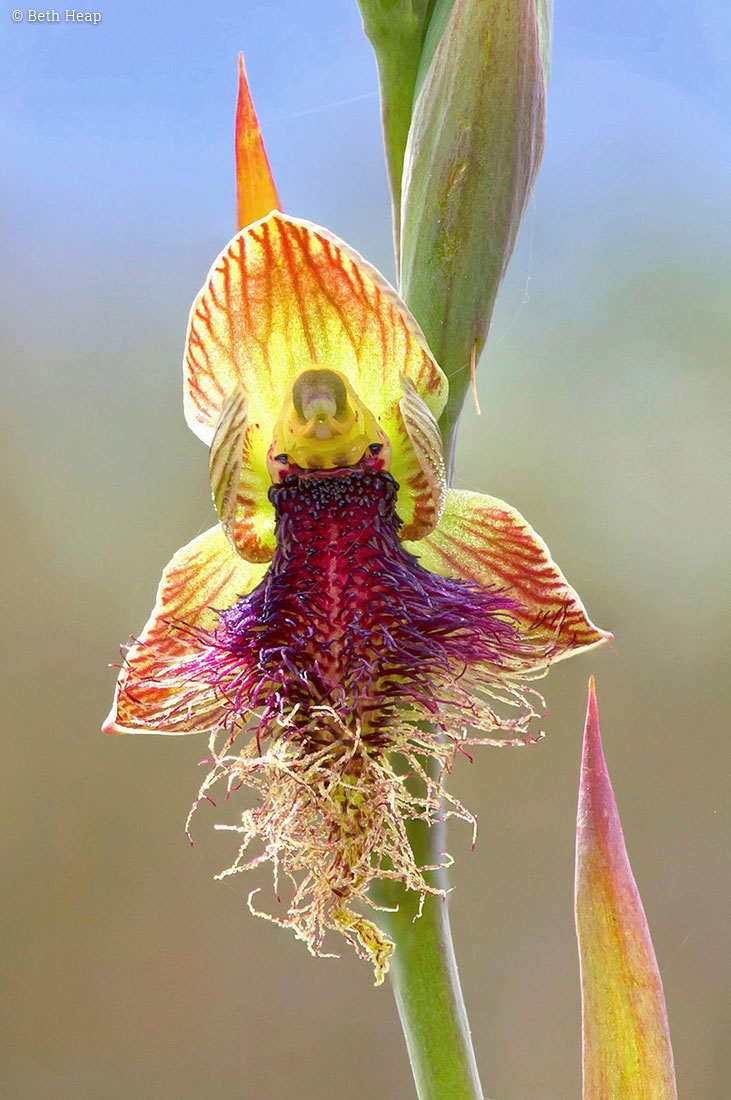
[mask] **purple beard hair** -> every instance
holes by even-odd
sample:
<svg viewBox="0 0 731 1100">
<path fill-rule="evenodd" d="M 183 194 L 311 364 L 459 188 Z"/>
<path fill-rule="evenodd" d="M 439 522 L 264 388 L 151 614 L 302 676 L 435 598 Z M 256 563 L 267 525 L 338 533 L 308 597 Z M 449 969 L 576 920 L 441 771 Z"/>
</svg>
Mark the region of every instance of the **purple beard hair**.
<svg viewBox="0 0 731 1100">
<path fill-rule="evenodd" d="M 209 683 L 221 702 L 231 734 L 252 717 L 258 742 L 285 726 L 311 751 L 337 740 L 343 729 L 358 730 L 365 747 L 387 748 L 395 711 L 411 711 L 410 720 L 454 721 L 455 689 L 462 726 L 470 724 L 470 696 L 475 690 L 470 670 L 476 671 L 476 685 L 501 678 L 501 669 L 525 651 L 512 616 L 517 604 L 498 589 L 430 574 L 401 544 L 396 506 L 398 485 L 388 473 L 357 469 L 290 476 L 269 492 L 277 517 L 277 546 L 271 566 L 258 586 L 229 609 L 219 611 L 219 624 L 193 663 L 197 681 Z"/>
</svg>

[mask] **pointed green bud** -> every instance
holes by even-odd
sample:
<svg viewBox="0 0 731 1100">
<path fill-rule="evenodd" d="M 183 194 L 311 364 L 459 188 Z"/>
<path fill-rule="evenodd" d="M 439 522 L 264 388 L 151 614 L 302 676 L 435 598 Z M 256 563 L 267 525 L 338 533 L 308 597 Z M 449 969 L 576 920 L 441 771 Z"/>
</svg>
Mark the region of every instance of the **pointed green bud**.
<svg viewBox="0 0 731 1100">
<path fill-rule="evenodd" d="M 542 156 L 545 131 L 545 111 L 552 0 L 437 0 L 425 35 L 404 162 L 401 217 L 401 292 L 423 329 L 434 354 L 450 379 L 450 400 L 441 421 L 447 453 L 470 378 L 471 369 L 484 344 L 498 288 L 503 277 Z"/>
</svg>

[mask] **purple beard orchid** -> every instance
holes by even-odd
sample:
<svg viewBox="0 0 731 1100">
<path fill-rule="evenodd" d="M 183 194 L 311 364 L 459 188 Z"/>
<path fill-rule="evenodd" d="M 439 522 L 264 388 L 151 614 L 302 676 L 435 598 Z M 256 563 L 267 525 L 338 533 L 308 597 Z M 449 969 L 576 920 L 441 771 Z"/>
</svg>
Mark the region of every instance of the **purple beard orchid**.
<svg viewBox="0 0 731 1100">
<path fill-rule="evenodd" d="M 394 945 L 368 916 L 368 887 L 378 878 L 396 880 L 421 893 L 433 892 L 411 850 L 406 823 L 452 815 L 473 819 L 443 788 L 454 754 L 470 744 L 523 744 L 536 738 L 528 726 L 540 701 L 528 684 L 557 660 L 601 644 L 611 636 L 593 626 L 544 544 L 514 508 L 491 497 L 447 488 L 438 421 L 449 387 L 408 308 L 377 271 L 328 231 L 275 211 L 244 227 L 219 256 L 191 310 L 185 354 L 185 413 L 190 428 L 210 446 L 211 480 L 220 523 L 177 552 L 163 574 L 154 611 L 141 635 L 128 648 L 106 730 L 111 733 L 210 734 L 212 767 L 200 794 L 217 784 L 253 792 L 236 827 L 242 842 L 232 872 L 271 862 L 277 896 L 283 876 L 292 886 L 280 913 L 261 913 L 294 931 L 316 955 L 324 953 L 326 932 L 338 930 L 383 978 Z"/>
</svg>

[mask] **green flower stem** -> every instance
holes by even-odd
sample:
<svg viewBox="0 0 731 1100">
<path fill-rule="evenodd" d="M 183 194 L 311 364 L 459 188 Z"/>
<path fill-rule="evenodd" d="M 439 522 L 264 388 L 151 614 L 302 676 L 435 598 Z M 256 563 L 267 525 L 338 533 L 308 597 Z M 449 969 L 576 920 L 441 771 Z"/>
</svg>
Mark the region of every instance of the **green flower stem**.
<svg viewBox="0 0 731 1100">
<path fill-rule="evenodd" d="M 426 898 L 421 916 L 416 919 L 418 899 L 397 884 L 381 884 L 376 899 L 380 904 L 399 907 L 397 912 L 382 915 L 379 924 L 383 924 L 397 946 L 389 970 L 419 1100 L 484 1100 L 481 1087 L 453 949 L 446 896 L 430 896 Z M 428 828 L 418 821 L 409 832 L 416 860 L 422 864 L 437 864 L 444 847 L 446 828 L 442 826 Z M 446 879 L 443 873 L 437 885 L 446 886 Z"/>
<path fill-rule="evenodd" d="M 448 896 L 426 896 L 420 917 L 418 913 L 419 900 L 415 892 L 406 892 L 401 885 L 381 880 L 370 889 L 374 902 L 395 911 L 382 914 L 380 922 L 395 942 L 389 970 L 419 1100 L 484 1100 L 453 947 L 448 911 Z M 430 827 L 418 820 L 409 823 L 407 830 L 416 864 L 423 867 L 440 866 L 447 848 L 447 822 Z M 453 477 L 456 441 L 456 414 L 444 439 L 445 459 L 450 485 Z M 446 870 L 425 874 L 430 884 L 444 891 L 449 887 Z"/>
<path fill-rule="evenodd" d="M 365 32 L 373 46 L 378 68 L 382 110 L 382 119 L 385 153 L 392 200 L 394 243 L 398 263 L 400 232 L 401 193 L 404 156 L 411 119 L 414 92 L 422 51 L 422 46 L 434 0 L 357 0 L 361 11 Z"/>
<path fill-rule="evenodd" d="M 419 1100 L 482 1100 L 482 1092 L 452 944 L 447 899 L 428 898 L 418 924 L 409 926 L 402 917 L 401 927 L 392 929 L 399 946 L 392 965 L 394 991 Z"/>
</svg>

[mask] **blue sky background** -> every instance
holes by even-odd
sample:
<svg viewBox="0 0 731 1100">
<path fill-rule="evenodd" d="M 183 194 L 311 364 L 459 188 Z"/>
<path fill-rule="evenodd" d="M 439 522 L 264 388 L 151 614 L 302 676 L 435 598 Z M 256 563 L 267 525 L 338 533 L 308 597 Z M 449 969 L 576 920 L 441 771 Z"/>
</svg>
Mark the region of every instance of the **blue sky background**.
<svg viewBox="0 0 731 1100">
<path fill-rule="evenodd" d="M 322 221 L 338 218 L 352 234 L 353 207 L 359 207 L 364 225 L 384 216 L 387 199 L 380 159 L 374 64 L 354 3 L 277 2 L 210 5 L 204 14 L 196 5 L 108 4 L 99 25 L 5 23 L 3 141 L 7 153 L 6 200 L 19 236 L 41 233 L 45 244 L 63 255 L 103 232 L 115 246 L 143 235 L 153 248 L 184 232 L 189 248 L 192 224 L 199 234 L 225 236 L 232 224 L 230 176 L 232 57 L 243 42 L 250 76 L 282 192 L 295 207 Z M 562 3 L 556 18 L 548 152 L 538 194 L 558 194 L 574 208 L 617 193 L 622 197 L 655 191 L 653 207 L 661 214 L 687 189 L 688 206 L 719 198 L 727 179 L 731 90 L 728 61 L 731 15 L 724 1 L 693 3 Z M 681 222 L 693 222 L 690 208 Z"/>
<path fill-rule="evenodd" d="M 352 958 L 316 965 L 296 943 L 246 913 L 248 882 L 212 883 L 231 855 L 203 816 L 191 851 L 182 830 L 203 749 L 195 740 L 103 739 L 97 731 L 111 698 L 117 647 L 147 616 L 161 568 L 177 548 L 212 522 L 204 452 L 181 418 L 180 363 L 187 311 L 212 261 L 234 230 L 233 131 L 237 53 L 241 47 L 284 207 L 336 231 L 392 276 L 389 202 L 382 154 L 375 67 L 354 0 L 145 5 L 104 2 L 99 26 L 15 23 L 0 12 L 2 333 L 0 506 L 4 528 L 3 773 L 11 778 L 0 802 L 0 852 L 10 949 L 0 963 L 9 1016 L 0 1031 L 0 1094 L 7 1100 L 237 1097 L 273 1094 L 323 1098 L 412 1095 L 391 999 Z M 731 10 L 726 0 L 566 3 L 556 8 L 546 156 L 496 313 L 478 381 L 483 416 L 466 409 L 456 483 L 501 496 L 520 508 L 543 535 L 596 621 L 617 635 L 611 649 L 555 669 L 546 683 L 548 738 L 529 753 L 486 752 L 455 770 L 455 788 L 481 820 L 477 849 L 455 828 L 453 919 L 486 1094 L 500 1100 L 560 1100 L 580 1094 L 579 1013 L 571 905 L 573 823 L 586 678 L 597 675 L 607 756 L 666 985 L 682 1095 L 724 1100 L 728 1090 L 728 748 L 731 519 L 728 511 L 731 252 Z"/>
</svg>

